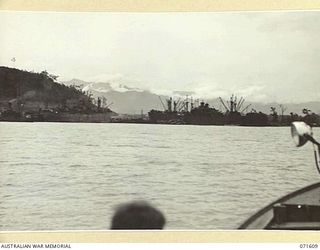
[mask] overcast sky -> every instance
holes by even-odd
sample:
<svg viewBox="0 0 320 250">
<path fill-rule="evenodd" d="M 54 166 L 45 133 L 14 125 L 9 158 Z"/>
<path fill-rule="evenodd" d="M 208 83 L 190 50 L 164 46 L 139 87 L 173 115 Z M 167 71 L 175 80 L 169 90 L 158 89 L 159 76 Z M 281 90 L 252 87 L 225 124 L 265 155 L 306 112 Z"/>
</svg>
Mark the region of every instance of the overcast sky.
<svg viewBox="0 0 320 250">
<path fill-rule="evenodd" d="M 271 102 L 293 102 L 320 101 L 320 12 L 301 12 L 182 13 L 102 13 L 0 12 L 0 65 L 38 71 L 46 70 L 60 76 L 60 81 L 75 78 L 94 81 L 119 81 L 133 87 L 145 88 L 163 93 L 167 91 L 194 91 L 196 95 L 204 98 L 221 96 L 226 97 L 232 93 L 244 96 L 250 101 Z M 16 62 L 10 61 L 15 56 Z"/>
</svg>

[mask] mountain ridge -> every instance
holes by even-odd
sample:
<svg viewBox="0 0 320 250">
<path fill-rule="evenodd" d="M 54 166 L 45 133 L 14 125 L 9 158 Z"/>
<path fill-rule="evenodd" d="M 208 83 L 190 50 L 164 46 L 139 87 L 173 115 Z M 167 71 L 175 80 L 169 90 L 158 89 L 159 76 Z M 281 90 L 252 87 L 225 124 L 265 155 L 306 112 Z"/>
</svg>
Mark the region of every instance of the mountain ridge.
<svg viewBox="0 0 320 250">
<path fill-rule="evenodd" d="M 61 82 L 64 84 L 78 86 L 82 91 L 89 92 L 96 98 L 99 97 L 106 97 L 109 103 L 113 103 L 112 107 L 117 113 L 128 114 L 140 114 L 141 111 L 146 112 L 150 111 L 151 109 L 160 110 L 165 110 L 159 98 L 160 97 L 165 105 L 165 101 L 170 95 L 159 94 L 149 90 L 145 90 L 129 86 L 127 84 L 119 83 L 121 84 L 106 82 L 98 82 L 86 81 L 74 78 L 69 81 Z M 247 111 L 251 111 L 253 109 L 268 114 L 270 113 L 270 108 L 274 106 L 280 115 L 281 111 L 280 104 L 287 108 L 283 114 L 288 114 L 291 112 L 299 114 L 302 114 L 302 109 L 306 108 L 315 113 L 320 114 L 320 101 L 312 101 L 300 103 L 281 103 L 275 102 L 263 103 L 247 101 L 243 106 L 243 108 L 250 104 L 251 104 Z M 212 106 L 224 112 L 225 110 L 218 97 L 204 100 Z M 185 94 L 191 95 L 193 91 L 185 91 L 173 91 L 172 96 L 183 99 Z"/>
</svg>

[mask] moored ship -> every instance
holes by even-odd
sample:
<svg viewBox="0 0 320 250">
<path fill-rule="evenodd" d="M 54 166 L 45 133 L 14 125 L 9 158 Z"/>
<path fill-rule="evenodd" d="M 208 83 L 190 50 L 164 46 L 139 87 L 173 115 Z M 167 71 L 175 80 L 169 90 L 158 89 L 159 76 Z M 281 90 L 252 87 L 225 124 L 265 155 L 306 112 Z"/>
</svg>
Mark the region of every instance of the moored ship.
<svg viewBox="0 0 320 250">
<path fill-rule="evenodd" d="M 152 110 L 149 113 L 149 118 L 151 123 L 181 124 L 204 125 L 231 125 L 254 126 L 266 126 L 270 125 L 267 115 L 260 112 L 259 113 L 254 110 L 248 113 L 245 113 L 250 106 L 250 104 L 244 107 L 245 99 L 241 97 L 238 102 L 236 96 L 232 95 L 229 101 L 226 102 L 219 98 L 221 103 L 225 109 L 224 112 L 209 105 L 209 104 L 203 101 L 195 100 L 195 101 L 187 96 L 182 102 L 180 99 L 174 102 L 172 97 L 166 100 L 167 101 L 166 106 L 160 98 L 164 111 Z"/>
<path fill-rule="evenodd" d="M 166 100 L 166 106 L 159 96 L 163 109 L 164 110 L 151 110 L 148 114 L 150 123 L 163 124 L 179 124 L 202 125 L 227 125 L 250 126 L 290 126 L 291 123 L 295 121 L 303 121 L 312 126 L 320 126 L 320 116 L 315 114 L 306 109 L 303 112 L 304 116 L 300 116 L 294 113 L 290 113 L 290 115 L 284 115 L 284 107 L 280 104 L 281 112 L 279 116 L 275 107 L 270 107 L 270 114 L 266 114 L 253 108 L 248 111 L 252 104 L 244 105 L 245 100 L 242 96 L 238 101 L 237 96 L 232 95 L 229 100 L 225 101 L 220 97 L 219 98 L 221 104 L 225 110 L 217 109 L 214 107 L 210 107 L 209 103 L 202 101 L 200 103 L 199 99 L 193 100 L 193 98 L 188 96 L 183 100 L 179 99 L 175 100 L 171 97 Z"/>
</svg>

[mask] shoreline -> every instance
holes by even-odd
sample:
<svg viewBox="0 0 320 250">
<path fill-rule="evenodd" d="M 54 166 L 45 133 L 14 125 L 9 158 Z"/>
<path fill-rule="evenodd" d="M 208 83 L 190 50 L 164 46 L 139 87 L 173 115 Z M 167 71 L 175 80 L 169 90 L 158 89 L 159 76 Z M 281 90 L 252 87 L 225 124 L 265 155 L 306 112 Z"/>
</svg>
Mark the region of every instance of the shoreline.
<svg viewBox="0 0 320 250">
<path fill-rule="evenodd" d="M 143 122 L 129 122 L 99 121 L 22 121 L 4 120 L 0 120 L 0 124 L 1 122 L 16 123 L 71 123 L 87 124 L 91 123 L 96 124 L 98 123 L 103 124 L 130 124 L 151 125 L 166 125 L 187 126 L 217 126 L 222 127 L 226 126 L 233 127 L 290 127 L 290 125 L 251 125 L 231 124 L 183 124 L 163 123 Z M 320 127 L 319 125 L 315 125 L 311 127 Z"/>
</svg>

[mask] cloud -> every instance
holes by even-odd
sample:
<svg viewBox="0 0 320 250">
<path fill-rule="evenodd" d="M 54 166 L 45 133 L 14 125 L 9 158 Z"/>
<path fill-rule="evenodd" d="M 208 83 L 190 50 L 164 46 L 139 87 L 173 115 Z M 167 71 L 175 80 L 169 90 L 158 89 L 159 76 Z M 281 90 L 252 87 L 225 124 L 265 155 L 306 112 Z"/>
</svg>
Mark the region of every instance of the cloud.
<svg viewBox="0 0 320 250">
<path fill-rule="evenodd" d="M 118 73 L 114 74 L 100 74 L 92 76 L 84 77 L 83 81 L 84 80 L 90 82 L 112 82 L 119 81 L 123 79 L 124 79 L 124 75 L 120 74 L 121 73 Z"/>
<path fill-rule="evenodd" d="M 266 86 L 260 83 L 258 84 L 236 84 L 238 85 L 232 84 L 223 84 L 213 83 L 203 82 L 205 83 L 197 84 L 194 83 L 187 86 L 187 90 L 193 92 L 195 97 L 210 99 L 220 97 L 225 98 L 229 98 L 232 94 L 252 100 L 266 101 L 270 97 L 265 93 L 266 89 Z"/>
<path fill-rule="evenodd" d="M 318 99 L 320 72 L 317 67 L 320 63 L 320 25 L 320 11 L 287 12 L 243 12 L 221 13 L 54 13 L 0 12 L 0 28 L 4 37 L 0 40 L 0 47 L 3 48 L 0 61 L 4 65 L 9 65 L 12 57 L 17 57 L 16 66 L 23 69 L 39 71 L 45 70 L 59 76 L 60 81 L 70 76 L 92 82 L 109 82 L 113 87 L 126 86 L 155 91 L 155 93 L 171 95 L 175 91 L 194 91 L 195 95 L 203 98 L 228 97 L 233 93 L 253 100 L 266 101 L 309 101 Z"/>
</svg>

